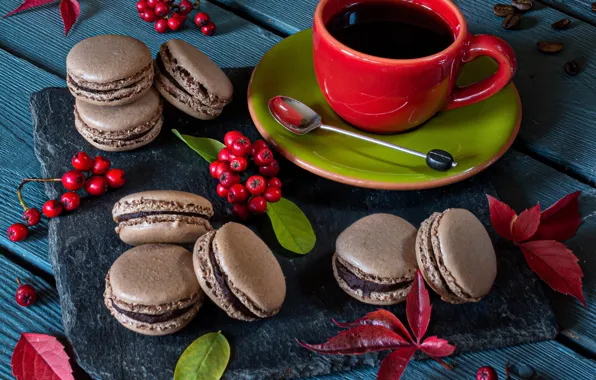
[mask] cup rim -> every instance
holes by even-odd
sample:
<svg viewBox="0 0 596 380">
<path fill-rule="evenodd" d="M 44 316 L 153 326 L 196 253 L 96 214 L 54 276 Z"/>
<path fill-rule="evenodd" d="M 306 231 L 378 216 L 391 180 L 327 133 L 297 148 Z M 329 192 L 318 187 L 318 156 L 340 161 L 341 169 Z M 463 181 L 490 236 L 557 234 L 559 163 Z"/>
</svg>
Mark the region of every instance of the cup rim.
<svg viewBox="0 0 596 380">
<path fill-rule="evenodd" d="M 367 54 L 351 48 L 342 43 L 330 34 L 325 25 L 322 19 L 323 9 L 328 2 L 333 0 L 321 0 L 316 8 L 314 18 L 314 25 L 323 38 L 330 42 L 335 47 L 355 57 L 369 62 L 383 64 L 393 64 L 400 63 L 404 64 L 408 63 L 412 64 L 426 62 L 445 57 L 453 50 L 457 50 L 459 46 L 464 44 L 464 42 L 467 37 L 467 24 L 463 15 L 457 6 L 451 0 L 438 0 L 444 2 L 453 11 L 457 18 L 461 29 L 456 39 L 445 49 L 432 55 L 410 59 L 399 59 L 385 58 Z M 406 0 L 397 0 L 401 2 Z"/>
</svg>

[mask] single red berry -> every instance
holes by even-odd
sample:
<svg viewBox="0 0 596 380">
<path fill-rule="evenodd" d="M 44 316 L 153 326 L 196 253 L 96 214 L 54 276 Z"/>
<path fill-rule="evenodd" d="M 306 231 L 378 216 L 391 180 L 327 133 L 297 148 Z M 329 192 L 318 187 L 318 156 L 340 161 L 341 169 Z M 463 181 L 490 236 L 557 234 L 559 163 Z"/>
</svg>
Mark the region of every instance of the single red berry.
<svg viewBox="0 0 596 380">
<path fill-rule="evenodd" d="M 161 1 L 157 0 L 146 0 L 146 3 L 147 7 L 151 8 L 155 8 L 155 6 Z"/>
<path fill-rule="evenodd" d="M 158 33 L 163 33 L 167 32 L 169 28 L 167 20 L 163 18 L 156 20 L 154 27 L 155 29 Z"/>
<path fill-rule="evenodd" d="M 141 13 L 140 15 L 143 20 L 147 22 L 153 22 L 155 21 L 157 17 L 155 13 L 152 9 L 148 9 Z"/>
<path fill-rule="evenodd" d="M 41 219 L 41 215 L 40 211 L 36 208 L 28 208 L 23 214 L 23 218 L 27 223 L 29 226 L 33 226 L 39 223 L 40 219 Z"/>
<path fill-rule="evenodd" d="M 236 157 L 230 161 L 230 167 L 233 171 L 238 172 L 242 172 L 246 170 L 248 165 L 248 164 L 247 160 L 243 157 Z"/>
<path fill-rule="evenodd" d="M 280 169 L 279 164 L 276 160 L 274 160 L 268 165 L 259 167 L 259 172 L 263 175 L 267 177 L 275 177 L 278 173 Z"/>
<path fill-rule="evenodd" d="M 216 31 L 216 25 L 212 22 L 210 22 L 205 25 L 201 27 L 201 31 L 204 35 L 208 36 L 212 36 L 215 35 Z"/>
<path fill-rule="evenodd" d="M 253 195 L 260 195 L 265 191 L 266 187 L 266 183 L 265 178 L 259 175 L 255 175 L 253 176 L 249 177 L 247 181 L 246 180 L 246 185 L 249 192 Z"/>
<path fill-rule="evenodd" d="M 183 20 L 175 15 L 178 13 L 175 13 L 172 17 L 167 20 L 169 28 L 173 31 L 177 31 L 183 24 L 184 20 Z"/>
<path fill-rule="evenodd" d="M 254 196 L 249 200 L 248 207 L 248 208 L 251 213 L 258 214 L 262 214 L 266 212 L 267 208 L 267 203 L 266 199 L 262 196 Z"/>
<path fill-rule="evenodd" d="M 15 299 L 18 305 L 25 307 L 27 307 L 31 305 L 35 302 L 36 298 L 36 292 L 34 288 L 30 285 L 22 284 L 19 279 L 17 279 L 18 287 L 16 292 Z"/>
<path fill-rule="evenodd" d="M 93 165 L 93 161 L 90 156 L 86 153 L 82 151 L 80 151 L 75 154 L 72 158 L 71 162 L 74 169 L 84 172 L 91 170 L 91 169 Z"/>
<path fill-rule="evenodd" d="M 86 181 L 85 187 L 85 191 L 89 194 L 93 196 L 100 196 L 106 193 L 108 189 L 108 181 L 102 176 L 93 176 Z"/>
<path fill-rule="evenodd" d="M 155 15 L 159 17 L 163 17 L 167 16 L 170 12 L 170 6 L 164 2 L 162 1 L 158 1 L 154 8 Z"/>
<path fill-rule="evenodd" d="M 7 235 L 9 240 L 13 242 L 18 242 L 23 240 L 27 238 L 28 232 L 28 228 L 25 224 L 21 223 L 15 223 L 8 228 Z"/>
<path fill-rule="evenodd" d="M 257 166 L 265 166 L 270 164 L 274 159 L 273 153 L 272 153 L 270 149 L 266 148 L 263 148 L 258 152 L 256 156 L 254 156 L 254 161 Z"/>
<path fill-rule="evenodd" d="M 191 12 L 193 8 L 193 4 L 188 0 L 182 0 L 179 4 L 179 12 L 186 15 L 187 14 Z"/>
<path fill-rule="evenodd" d="M 221 173 L 219 178 L 220 182 L 221 185 L 228 189 L 232 186 L 241 182 L 241 178 L 238 174 L 234 173 L 228 169 L 227 169 Z"/>
<path fill-rule="evenodd" d="M 71 170 L 62 175 L 61 181 L 64 187 L 68 190 L 75 191 L 80 189 L 84 186 L 85 182 L 85 177 L 83 173 L 77 170 Z"/>
<path fill-rule="evenodd" d="M 210 175 L 214 178 L 219 178 L 218 171 L 218 167 L 220 163 L 219 161 L 214 161 L 210 163 L 209 169 Z"/>
<path fill-rule="evenodd" d="M 225 134 L 224 139 L 224 143 L 228 149 L 231 149 L 233 144 L 234 140 L 238 138 L 243 137 L 242 133 L 238 131 L 230 131 Z"/>
<path fill-rule="evenodd" d="M 252 145 L 252 149 L 251 154 L 254 156 L 261 150 L 265 148 L 268 148 L 266 143 L 262 140 L 256 140 Z"/>
<path fill-rule="evenodd" d="M 215 173 L 218 179 L 221 175 L 222 172 L 226 171 L 230 171 L 229 164 L 226 162 L 219 162 L 218 166 L 217 167 L 216 173 Z"/>
<path fill-rule="evenodd" d="M 230 187 L 228 195 L 228 201 L 231 203 L 243 203 L 247 201 L 249 196 L 249 194 L 245 186 L 239 183 Z"/>
<path fill-rule="evenodd" d="M 219 151 L 218 156 L 218 160 L 221 161 L 230 161 L 230 157 L 231 153 L 229 149 L 227 148 L 223 148 Z"/>
<path fill-rule="evenodd" d="M 68 192 L 64 194 L 61 197 L 60 201 L 64 207 L 65 210 L 70 212 L 76 210 L 79 206 L 81 201 L 80 197 L 77 193 L 73 192 Z"/>
<path fill-rule="evenodd" d="M 141 13 L 148 9 L 148 5 L 147 5 L 146 1 L 141 0 L 136 3 L 136 8 L 139 13 Z"/>
<path fill-rule="evenodd" d="M 268 187 L 265 191 L 263 195 L 266 200 L 271 203 L 275 203 L 279 201 L 281 199 L 282 195 L 281 189 L 280 189 L 276 187 Z"/>
<path fill-rule="evenodd" d="M 125 172 L 121 169 L 116 168 L 112 168 L 105 174 L 105 178 L 107 181 L 110 188 L 115 189 L 121 187 L 125 184 L 126 180 Z"/>
<path fill-rule="evenodd" d="M 229 189 L 228 189 L 221 184 L 218 184 L 216 188 L 216 191 L 218 195 L 222 198 L 227 198 L 229 191 Z"/>
<path fill-rule="evenodd" d="M 243 136 L 242 137 L 236 138 L 232 144 L 231 151 L 235 156 L 246 157 L 251 151 L 251 144 L 248 138 L 247 138 Z"/>
<path fill-rule="evenodd" d="M 241 220 L 246 221 L 249 217 L 249 213 L 248 208 L 246 203 L 236 203 L 235 205 L 234 203 L 232 210 L 235 215 Z"/>
<path fill-rule="evenodd" d="M 494 368 L 490 366 L 484 366 L 480 368 L 479 368 L 476 374 L 476 380 L 498 380 L 498 375 Z"/>
<path fill-rule="evenodd" d="M 96 156 L 93 161 L 92 172 L 93 175 L 103 175 L 107 173 L 110 168 L 111 164 L 111 162 L 106 158 L 102 156 Z"/>
<path fill-rule="evenodd" d="M 198 12 L 195 17 L 194 21 L 198 28 L 206 25 L 210 22 L 210 16 L 205 12 Z"/>
<path fill-rule="evenodd" d="M 282 182 L 276 177 L 272 177 L 274 178 L 269 179 L 267 183 L 267 186 L 270 187 L 276 187 L 281 189 L 282 187 Z"/>
<path fill-rule="evenodd" d="M 63 205 L 57 200 L 47 200 L 42 207 L 42 211 L 45 216 L 49 218 L 53 218 L 58 216 L 62 213 L 63 209 Z"/>
</svg>

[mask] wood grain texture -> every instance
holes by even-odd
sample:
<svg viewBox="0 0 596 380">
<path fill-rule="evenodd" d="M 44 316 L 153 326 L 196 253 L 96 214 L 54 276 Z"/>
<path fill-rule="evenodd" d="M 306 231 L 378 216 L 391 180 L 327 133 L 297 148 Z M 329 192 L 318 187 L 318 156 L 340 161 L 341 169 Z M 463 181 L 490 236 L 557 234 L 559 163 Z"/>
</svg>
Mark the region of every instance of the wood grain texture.
<svg viewBox="0 0 596 380">
<path fill-rule="evenodd" d="M 45 87 L 58 86 L 64 86 L 64 81 L 0 49 L 0 103 L 2 107 L 0 114 L 0 190 L 0 224 L 0 246 L 5 248 L 44 271 L 51 274 L 51 267 L 47 258 L 47 223 L 44 221 L 30 231 L 30 236 L 25 242 L 13 243 L 9 241 L 6 235 L 6 228 L 13 223 L 20 222 L 23 210 L 19 204 L 15 191 L 23 177 L 38 177 L 40 173 L 40 168 L 33 151 L 33 141 L 32 126 L 29 108 L 29 95 Z M 41 185 L 31 184 L 24 189 L 25 201 L 32 207 L 41 207 L 46 198 Z"/>
<path fill-rule="evenodd" d="M 572 16 L 583 20 L 592 24 L 592 25 L 596 25 L 596 12 L 591 12 L 591 4 L 595 1 L 591 0 L 539 0 L 540 2 L 552 7 Z"/>
<path fill-rule="evenodd" d="M 466 16 L 470 30 L 474 33 L 488 33 L 497 35 L 512 45 L 518 56 L 519 70 L 514 81 L 519 89 L 523 105 L 523 123 L 518 141 L 526 148 L 562 168 L 591 181 L 596 181 L 596 127 L 593 122 L 596 117 L 596 108 L 586 100 L 595 97 L 596 67 L 596 27 L 578 20 L 572 20 L 572 27 L 565 31 L 552 30 L 551 23 L 568 16 L 555 9 L 536 2 L 534 10 L 525 14 L 519 31 L 505 31 L 500 26 L 502 20 L 493 14 L 491 7 L 502 0 L 456 0 L 455 2 Z M 274 7 L 268 0 L 217 0 L 263 22 L 267 22 L 284 33 L 291 34 L 311 26 L 317 0 L 291 1 L 278 1 Z M 540 40 L 563 42 L 566 46 L 560 54 L 550 56 L 539 52 L 535 44 Z M 563 70 L 564 63 L 574 59 L 581 65 L 581 73 L 575 77 L 568 77 Z"/>
</svg>

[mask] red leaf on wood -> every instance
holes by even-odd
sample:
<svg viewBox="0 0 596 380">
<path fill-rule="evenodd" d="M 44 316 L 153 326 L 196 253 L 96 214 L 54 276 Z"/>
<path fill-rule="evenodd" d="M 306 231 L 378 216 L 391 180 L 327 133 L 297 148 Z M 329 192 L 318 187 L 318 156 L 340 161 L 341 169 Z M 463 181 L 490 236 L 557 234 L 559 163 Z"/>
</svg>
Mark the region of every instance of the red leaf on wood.
<svg viewBox="0 0 596 380">
<path fill-rule="evenodd" d="M 363 325 L 351 329 L 340 332 L 337 336 L 331 338 L 324 343 L 320 344 L 309 344 L 296 340 L 300 345 L 308 349 L 319 353 L 328 354 L 344 354 L 355 355 L 386 350 L 391 350 L 411 344 L 396 333 L 383 326 Z"/>
<path fill-rule="evenodd" d="M 55 2 L 57 0 L 25 0 L 22 5 L 21 5 L 15 9 L 4 16 L 3 18 L 6 18 L 29 9 L 41 6 L 47 4 Z"/>
<path fill-rule="evenodd" d="M 405 370 L 409 362 L 417 349 L 415 346 L 407 346 L 405 347 L 400 347 L 388 355 L 381 363 L 377 376 L 377 380 L 398 380 Z"/>
<path fill-rule="evenodd" d="M 443 357 L 451 355 L 455 350 L 455 346 L 449 344 L 447 340 L 440 338 L 436 336 L 432 336 L 425 339 L 423 343 L 420 345 L 420 349 L 427 354 L 432 357 Z"/>
<path fill-rule="evenodd" d="M 64 25 L 65 35 L 67 35 L 76 21 L 80 13 L 80 3 L 76 0 L 61 0 L 60 5 L 60 12 Z"/>
<path fill-rule="evenodd" d="M 579 204 L 578 199 L 581 192 L 577 191 L 567 195 L 542 212 L 541 215 L 540 225 L 536 234 L 533 240 L 552 240 L 563 241 L 569 239 L 574 236 L 581 222 L 579 211 Z"/>
<path fill-rule="evenodd" d="M 520 243 L 529 239 L 537 232 L 540 222 L 540 204 L 537 205 L 529 209 L 524 210 L 514 221 L 512 227 L 512 235 L 514 243 Z"/>
<path fill-rule="evenodd" d="M 338 322 L 334 319 L 331 320 L 338 326 L 342 328 L 351 328 L 363 325 L 372 325 L 383 326 L 395 332 L 408 341 L 413 343 L 412 337 L 405 326 L 403 324 L 395 315 L 388 311 L 383 309 L 378 309 L 378 310 L 367 314 L 363 317 L 352 322 L 342 323 Z"/>
<path fill-rule="evenodd" d="M 45 334 L 23 333 L 13 352 L 11 363 L 13 374 L 17 380 L 74 380 L 71 367 L 68 356 L 64 350 L 64 346 L 54 337 Z"/>
<path fill-rule="evenodd" d="M 513 240 L 512 233 L 512 225 L 516 217 L 516 213 L 506 204 L 487 194 L 489 205 L 491 223 L 498 235 L 507 240 L 511 241 Z"/>
<path fill-rule="evenodd" d="M 426 288 L 420 270 L 418 270 L 415 278 L 407 297 L 406 312 L 408 322 L 418 344 L 425 334 L 430 321 L 431 308 L 428 290 Z"/>
<path fill-rule="evenodd" d="M 573 296 L 579 300 L 585 307 L 586 305 L 582 289 L 582 280 L 583 274 L 578 262 L 578 258 L 563 244 L 559 242 L 551 240 L 543 240 L 526 242 L 520 245 L 522 251 L 530 268 L 544 281 L 556 291 Z"/>
</svg>

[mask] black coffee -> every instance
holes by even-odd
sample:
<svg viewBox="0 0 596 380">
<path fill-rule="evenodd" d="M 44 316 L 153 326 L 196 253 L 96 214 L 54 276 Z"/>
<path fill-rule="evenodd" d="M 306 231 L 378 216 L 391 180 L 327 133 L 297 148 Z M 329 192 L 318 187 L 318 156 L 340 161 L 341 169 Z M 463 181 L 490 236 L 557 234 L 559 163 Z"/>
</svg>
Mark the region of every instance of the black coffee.
<svg viewBox="0 0 596 380">
<path fill-rule="evenodd" d="M 454 42 L 454 33 L 446 22 L 437 14 L 420 6 L 405 2 L 374 2 L 366 1 L 346 7 L 340 12 L 331 17 L 326 26 L 328 31 L 340 42 L 357 51 L 374 56 L 393 59 L 413 59 L 432 55 L 443 50 Z"/>
</svg>

